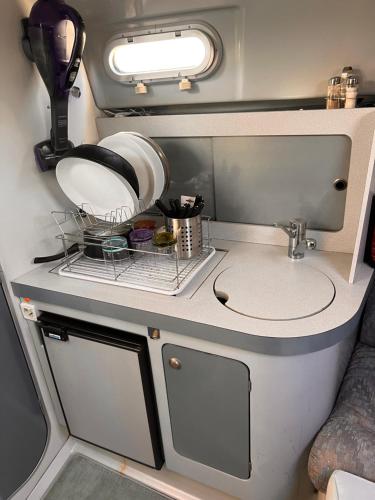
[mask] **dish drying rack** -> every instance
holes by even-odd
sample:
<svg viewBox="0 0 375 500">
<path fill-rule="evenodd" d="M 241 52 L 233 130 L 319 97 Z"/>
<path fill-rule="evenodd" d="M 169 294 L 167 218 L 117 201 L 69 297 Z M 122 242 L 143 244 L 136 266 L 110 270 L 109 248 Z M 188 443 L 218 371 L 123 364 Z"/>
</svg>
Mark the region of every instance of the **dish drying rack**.
<svg viewBox="0 0 375 500">
<path fill-rule="evenodd" d="M 97 260 L 86 256 L 84 252 L 85 246 L 92 245 L 102 248 L 102 236 L 110 237 L 134 228 L 135 220 L 128 207 L 122 207 L 104 215 L 93 214 L 89 206 L 83 205 L 80 209 L 59 211 L 53 211 L 52 215 L 59 229 L 58 239 L 62 241 L 65 256 L 60 264 L 50 271 L 63 276 L 147 291 L 168 295 L 177 295 L 181 293 L 205 265 L 211 260 L 215 253 L 215 248 L 211 246 L 210 229 L 210 218 L 202 216 L 203 241 L 201 255 L 185 260 L 179 259 L 174 247 L 168 251 L 159 248 L 155 251 L 130 249 L 125 249 L 111 246 L 111 249 L 120 250 L 126 253 L 126 258 L 120 261 L 109 257 L 103 252 L 104 260 Z M 163 222 L 164 217 L 159 214 L 149 212 L 143 216 Z M 70 256 L 68 251 L 72 244 L 79 244 L 79 252 Z M 89 243 L 85 237 L 86 232 L 90 232 Z M 91 236 L 95 232 L 96 237 Z"/>
</svg>

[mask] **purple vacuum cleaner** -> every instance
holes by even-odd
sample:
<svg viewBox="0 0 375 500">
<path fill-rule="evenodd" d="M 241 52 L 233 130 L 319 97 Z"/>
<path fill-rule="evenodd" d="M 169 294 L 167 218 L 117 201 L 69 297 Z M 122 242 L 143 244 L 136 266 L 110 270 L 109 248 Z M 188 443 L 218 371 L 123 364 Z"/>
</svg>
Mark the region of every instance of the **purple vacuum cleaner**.
<svg viewBox="0 0 375 500">
<path fill-rule="evenodd" d="M 51 104 L 51 130 L 50 139 L 37 144 L 34 148 L 35 158 L 42 171 L 53 169 L 64 154 L 74 146 L 68 139 L 68 105 L 70 90 L 76 78 L 80 65 L 85 42 L 85 26 L 78 12 L 61 0 L 38 0 L 33 6 L 29 18 L 22 20 L 24 33 L 23 46 L 25 53 L 36 65 L 49 93 Z"/>
</svg>

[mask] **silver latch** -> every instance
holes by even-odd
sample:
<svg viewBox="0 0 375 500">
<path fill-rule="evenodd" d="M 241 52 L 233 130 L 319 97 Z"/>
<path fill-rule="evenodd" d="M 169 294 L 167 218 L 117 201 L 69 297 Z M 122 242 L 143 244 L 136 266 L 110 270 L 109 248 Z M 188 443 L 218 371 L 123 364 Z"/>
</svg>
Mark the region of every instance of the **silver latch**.
<svg viewBox="0 0 375 500">
<path fill-rule="evenodd" d="M 178 358 L 174 357 L 171 357 L 169 360 L 169 364 L 171 368 L 179 370 L 182 366 L 181 362 Z"/>
</svg>

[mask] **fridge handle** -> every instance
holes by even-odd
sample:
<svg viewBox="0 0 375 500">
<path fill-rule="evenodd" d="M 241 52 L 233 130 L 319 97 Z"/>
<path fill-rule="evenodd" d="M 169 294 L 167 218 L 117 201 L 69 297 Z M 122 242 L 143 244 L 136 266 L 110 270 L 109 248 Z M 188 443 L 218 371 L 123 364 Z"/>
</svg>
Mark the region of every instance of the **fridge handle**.
<svg viewBox="0 0 375 500">
<path fill-rule="evenodd" d="M 39 321 L 38 323 L 37 323 L 41 330 L 44 336 L 54 340 L 63 341 L 65 342 L 69 340 L 69 337 L 66 330 L 63 328 L 49 325 Z"/>
</svg>

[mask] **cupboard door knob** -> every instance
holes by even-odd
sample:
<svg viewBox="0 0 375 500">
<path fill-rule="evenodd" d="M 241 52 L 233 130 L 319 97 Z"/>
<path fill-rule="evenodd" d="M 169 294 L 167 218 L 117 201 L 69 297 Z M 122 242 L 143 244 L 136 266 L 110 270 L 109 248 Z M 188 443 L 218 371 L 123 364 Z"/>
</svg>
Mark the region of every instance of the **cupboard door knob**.
<svg viewBox="0 0 375 500">
<path fill-rule="evenodd" d="M 171 368 L 176 369 L 181 369 L 181 362 L 178 358 L 174 357 L 170 357 L 172 358 L 169 358 L 169 364 Z"/>
</svg>

